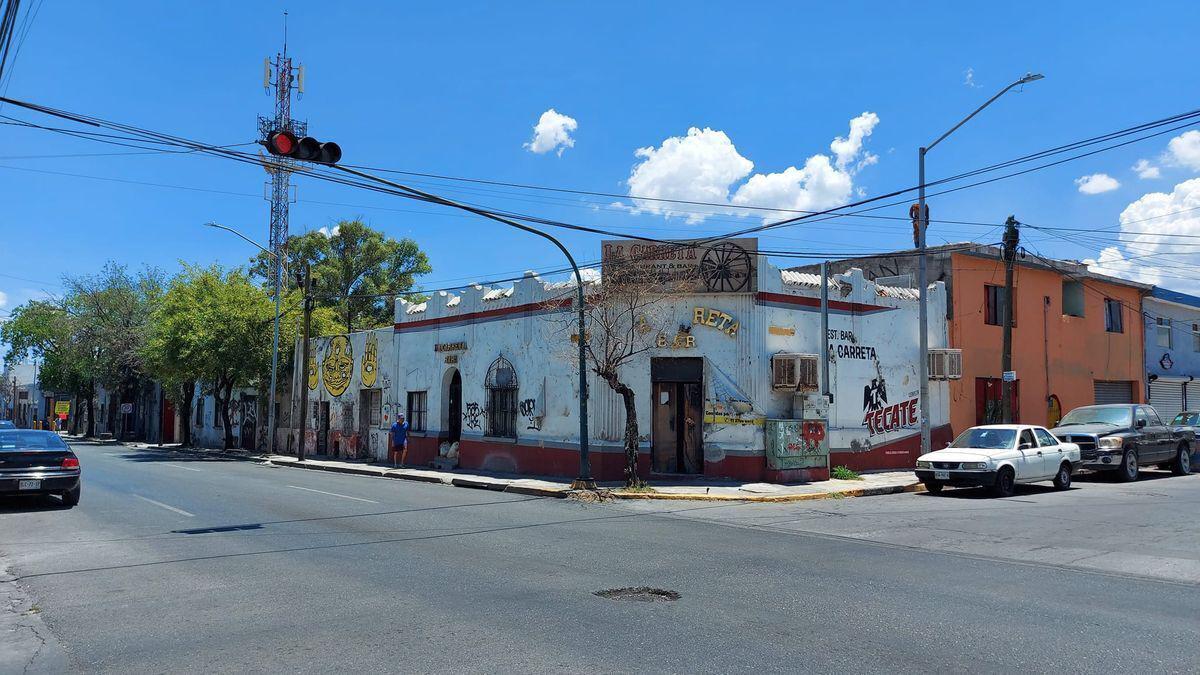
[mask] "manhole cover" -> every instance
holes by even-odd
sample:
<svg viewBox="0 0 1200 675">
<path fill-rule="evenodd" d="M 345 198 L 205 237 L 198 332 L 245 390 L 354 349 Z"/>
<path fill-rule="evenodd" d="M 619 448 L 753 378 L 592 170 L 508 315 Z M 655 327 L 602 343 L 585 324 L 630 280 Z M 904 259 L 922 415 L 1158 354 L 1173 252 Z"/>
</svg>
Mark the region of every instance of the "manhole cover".
<svg viewBox="0 0 1200 675">
<path fill-rule="evenodd" d="M 644 602 L 669 601 L 675 601 L 681 597 L 679 593 L 669 590 L 644 587 L 633 587 L 629 588 L 606 589 L 593 593 L 600 597 L 614 600 Z"/>
</svg>

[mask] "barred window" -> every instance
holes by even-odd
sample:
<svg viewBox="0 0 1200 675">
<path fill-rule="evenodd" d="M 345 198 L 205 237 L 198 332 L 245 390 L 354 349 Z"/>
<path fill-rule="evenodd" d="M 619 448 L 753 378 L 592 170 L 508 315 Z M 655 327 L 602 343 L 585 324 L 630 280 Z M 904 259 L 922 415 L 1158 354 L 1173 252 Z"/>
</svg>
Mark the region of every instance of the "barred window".
<svg viewBox="0 0 1200 675">
<path fill-rule="evenodd" d="M 489 367 L 485 383 L 487 391 L 488 434 L 497 437 L 516 438 L 516 424 L 518 413 L 518 382 L 514 367 L 501 355 Z"/>
<path fill-rule="evenodd" d="M 413 391 L 407 393 L 407 420 L 410 426 L 410 430 L 419 432 L 426 431 L 427 415 L 427 391 Z"/>
</svg>

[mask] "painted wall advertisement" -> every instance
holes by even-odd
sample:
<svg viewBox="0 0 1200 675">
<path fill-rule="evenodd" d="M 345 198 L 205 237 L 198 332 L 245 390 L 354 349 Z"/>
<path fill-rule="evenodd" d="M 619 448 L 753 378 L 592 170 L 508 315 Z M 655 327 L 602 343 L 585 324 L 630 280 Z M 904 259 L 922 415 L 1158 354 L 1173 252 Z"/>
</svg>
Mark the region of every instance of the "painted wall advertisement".
<svg viewBox="0 0 1200 675">
<path fill-rule="evenodd" d="M 665 244 L 631 240 L 607 240 L 602 243 L 602 273 L 607 274 L 603 269 L 618 263 L 632 263 L 639 269 L 653 272 L 660 282 L 680 285 L 679 292 L 706 293 L 749 293 L 757 291 L 757 238 L 741 238 L 711 241 L 695 240 L 681 240 Z"/>
</svg>

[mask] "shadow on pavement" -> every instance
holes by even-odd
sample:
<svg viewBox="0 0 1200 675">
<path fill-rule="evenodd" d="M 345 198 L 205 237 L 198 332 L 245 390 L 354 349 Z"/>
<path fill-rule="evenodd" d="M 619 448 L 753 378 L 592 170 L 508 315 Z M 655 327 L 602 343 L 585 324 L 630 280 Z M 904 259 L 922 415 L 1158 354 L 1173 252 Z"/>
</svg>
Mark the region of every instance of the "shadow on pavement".
<svg viewBox="0 0 1200 675">
<path fill-rule="evenodd" d="M 59 498 L 36 495 L 29 496 L 7 496 L 0 499 L 0 513 L 32 513 L 48 511 L 60 511 L 65 510 Z"/>
<path fill-rule="evenodd" d="M 997 497 L 993 495 L 990 488 L 986 487 L 957 488 L 947 487 L 937 494 L 926 492 L 918 493 L 922 498 L 944 498 L 997 500 L 1004 501 L 1020 500 L 1021 496 L 1031 496 L 1059 492 L 1069 492 L 1081 489 L 1074 486 L 1065 490 L 1059 490 L 1048 484 L 1017 484 L 1014 497 L 1004 498 Z"/>
</svg>

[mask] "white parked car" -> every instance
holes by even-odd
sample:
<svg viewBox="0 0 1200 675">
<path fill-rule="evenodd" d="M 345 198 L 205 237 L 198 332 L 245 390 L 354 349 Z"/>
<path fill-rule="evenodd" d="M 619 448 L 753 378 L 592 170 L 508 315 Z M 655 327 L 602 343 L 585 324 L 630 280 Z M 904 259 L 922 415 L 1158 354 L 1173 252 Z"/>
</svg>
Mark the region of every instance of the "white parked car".
<svg viewBox="0 0 1200 675">
<path fill-rule="evenodd" d="M 1005 497 L 1013 495 L 1016 484 L 1052 480 L 1057 489 L 1064 490 L 1070 487 L 1072 474 L 1081 462 L 1080 448 L 1073 443 L 1062 443 L 1046 429 L 1039 426 L 1017 425 L 991 425 L 972 427 L 961 434 L 946 448 L 923 455 L 916 461 L 916 475 L 930 493 L 939 493 L 944 486 L 984 486 L 992 488 L 994 495 Z"/>
</svg>

